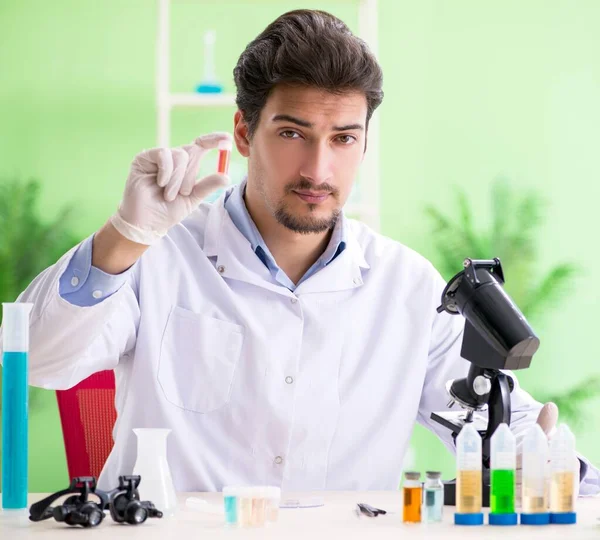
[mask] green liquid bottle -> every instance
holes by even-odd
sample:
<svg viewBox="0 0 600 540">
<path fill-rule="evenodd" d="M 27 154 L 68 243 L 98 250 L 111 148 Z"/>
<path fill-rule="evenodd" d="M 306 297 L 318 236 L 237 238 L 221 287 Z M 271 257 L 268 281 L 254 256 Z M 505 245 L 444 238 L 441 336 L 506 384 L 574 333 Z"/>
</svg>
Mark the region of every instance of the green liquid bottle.
<svg viewBox="0 0 600 540">
<path fill-rule="evenodd" d="M 491 470 L 490 512 L 505 514 L 515 512 L 515 470 L 499 470 Z"/>
<path fill-rule="evenodd" d="M 490 504 L 489 525 L 516 525 L 518 520 L 515 510 L 516 440 L 514 435 L 506 423 L 502 423 L 495 431 L 491 439 L 491 473 Z"/>
</svg>

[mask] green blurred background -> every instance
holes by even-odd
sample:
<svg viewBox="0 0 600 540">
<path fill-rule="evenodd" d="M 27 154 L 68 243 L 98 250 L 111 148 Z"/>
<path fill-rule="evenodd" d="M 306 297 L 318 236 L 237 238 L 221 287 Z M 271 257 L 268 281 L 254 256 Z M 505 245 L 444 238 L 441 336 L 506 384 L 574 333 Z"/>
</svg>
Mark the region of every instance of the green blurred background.
<svg viewBox="0 0 600 540">
<path fill-rule="evenodd" d="M 600 84 L 599 49 L 600 1 L 507 1 L 501 2 L 379 0 L 379 56 L 384 71 L 386 96 L 381 109 L 381 232 L 414 248 L 437 263 L 439 256 L 424 207 L 431 204 L 450 217 L 458 213 L 453 187 L 458 186 L 468 194 L 476 223 L 486 226 L 490 210 L 490 185 L 499 176 L 506 177 L 516 189 L 535 190 L 549 202 L 547 218 L 536 240 L 539 262 L 530 269 L 534 274 L 563 261 L 577 262 L 581 270 L 560 306 L 545 314 L 536 328 L 543 344 L 530 369 L 519 374 L 522 385 L 537 398 L 562 392 L 598 374 L 599 343 L 594 340 L 600 276 L 596 219 L 599 196 Z M 66 203 L 75 205 L 74 231 L 80 239 L 98 229 L 117 207 L 133 155 L 156 144 L 155 101 L 155 43 L 157 4 L 151 0 L 38 0 L 4 0 L 0 4 L 0 179 L 37 177 L 42 184 L 40 213 L 51 220 Z M 329 10 L 357 30 L 357 2 L 339 0 L 302 2 L 263 0 L 172 0 L 172 91 L 192 92 L 202 75 L 202 33 L 210 28 L 217 31 L 217 74 L 229 92 L 234 90 L 231 71 L 242 49 L 275 17 L 292 8 L 305 7 Z M 30 491 L 45 492 L 63 488 L 68 479 L 55 396 L 45 390 L 32 407 L 30 429 Z M 232 129 L 233 108 L 210 110 L 180 109 L 173 114 L 172 145 L 187 143 L 200 133 Z M 451 476 L 454 461 L 435 437 L 417 426 L 412 441 L 414 468 L 421 470 L 436 468 Z M 579 451 L 600 464 L 600 397 L 596 396 L 580 408 L 586 419 L 577 430 Z M 238 159 L 233 170 L 242 173 L 244 163 Z"/>
</svg>

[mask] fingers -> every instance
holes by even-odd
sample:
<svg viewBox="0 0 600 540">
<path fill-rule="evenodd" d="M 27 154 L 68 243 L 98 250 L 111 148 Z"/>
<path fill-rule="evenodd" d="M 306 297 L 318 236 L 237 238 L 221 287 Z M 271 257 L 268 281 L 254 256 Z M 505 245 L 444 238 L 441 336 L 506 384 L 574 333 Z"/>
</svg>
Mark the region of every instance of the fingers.
<svg viewBox="0 0 600 540">
<path fill-rule="evenodd" d="M 196 190 L 196 180 L 200 167 L 201 159 L 209 150 L 217 148 L 220 141 L 233 139 L 230 133 L 224 132 L 215 132 L 196 138 L 192 144 L 174 148 L 156 148 L 140 153 L 136 158 L 137 167 L 140 172 L 146 174 L 156 174 L 156 186 L 164 188 L 163 195 L 164 199 L 168 202 L 175 200 L 178 195 L 199 197 L 203 198 L 211 192 L 229 183 L 229 177 L 222 175 L 212 175 L 204 179 Z"/>
<path fill-rule="evenodd" d="M 171 177 L 164 191 L 164 199 L 168 202 L 175 200 L 179 193 L 188 166 L 189 156 L 182 148 L 175 148 L 171 150 L 173 169 Z"/>
<path fill-rule="evenodd" d="M 194 205 L 198 203 L 207 196 L 216 190 L 229 184 L 229 179 L 226 175 L 220 174 L 214 174 L 206 177 L 199 181 L 194 187 L 190 196 Z"/>
<path fill-rule="evenodd" d="M 196 138 L 193 144 L 182 146 L 189 156 L 189 160 L 188 167 L 181 186 L 180 193 L 186 196 L 190 196 L 195 186 L 202 157 L 210 150 L 217 148 L 220 141 L 226 140 L 233 141 L 232 135 L 226 132 L 216 132 L 205 135 Z M 194 196 L 197 199 L 199 192 L 204 197 L 213 191 L 228 184 L 229 178 L 219 178 L 215 177 L 214 179 L 204 179 L 204 187 L 199 187 Z M 216 187 L 211 187 L 214 180 Z"/>
<path fill-rule="evenodd" d="M 540 426 L 546 435 L 550 436 L 555 428 L 558 420 L 558 407 L 554 403 L 550 402 L 544 405 L 541 410 L 536 421 Z"/>
<path fill-rule="evenodd" d="M 180 193 L 185 196 L 189 196 L 194 188 L 200 167 L 201 161 L 203 154 L 202 150 L 195 144 L 192 144 L 181 147 L 187 154 L 189 158 L 187 168 L 181 186 Z"/>
<path fill-rule="evenodd" d="M 158 168 L 157 179 L 157 185 L 160 187 L 165 187 L 169 183 L 173 170 L 173 160 L 171 150 L 167 148 L 158 148 L 155 156 Z"/>
<path fill-rule="evenodd" d="M 233 141 L 232 135 L 226 132 L 216 132 L 201 136 L 195 139 L 194 144 L 198 146 L 202 150 L 206 151 L 208 150 L 217 148 L 219 142 L 224 140 Z"/>
</svg>

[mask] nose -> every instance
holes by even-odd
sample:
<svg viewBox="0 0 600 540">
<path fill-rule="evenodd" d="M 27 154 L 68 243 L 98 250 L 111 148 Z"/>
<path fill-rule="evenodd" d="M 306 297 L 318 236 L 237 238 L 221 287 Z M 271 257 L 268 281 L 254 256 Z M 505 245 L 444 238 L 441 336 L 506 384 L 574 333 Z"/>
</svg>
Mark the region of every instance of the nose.
<svg viewBox="0 0 600 540">
<path fill-rule="evenodd" d="M 326 143 L 316 143 L 307 148 L 305 156 L 300 171 L 300 175 L 306 179 L 317 185 L 327 182 L 333 177 L 332 166 L 333 153 Z"/>
</svg>

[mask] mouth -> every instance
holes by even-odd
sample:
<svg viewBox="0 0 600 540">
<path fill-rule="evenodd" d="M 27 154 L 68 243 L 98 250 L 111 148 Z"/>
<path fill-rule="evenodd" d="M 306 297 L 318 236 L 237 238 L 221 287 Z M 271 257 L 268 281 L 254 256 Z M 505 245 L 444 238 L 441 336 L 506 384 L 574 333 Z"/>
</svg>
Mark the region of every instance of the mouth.
<svg viewBox="0 0 600 540">
<path fill-rule="evenodd" d="M 298 191 L 294 190 L 293 193 L 299 197 L 299 198 L 308 203 L 314 204 L 318 204 L 324 202 L 330 195 L 330 193 L 303 191 Z"/>
</svg>

